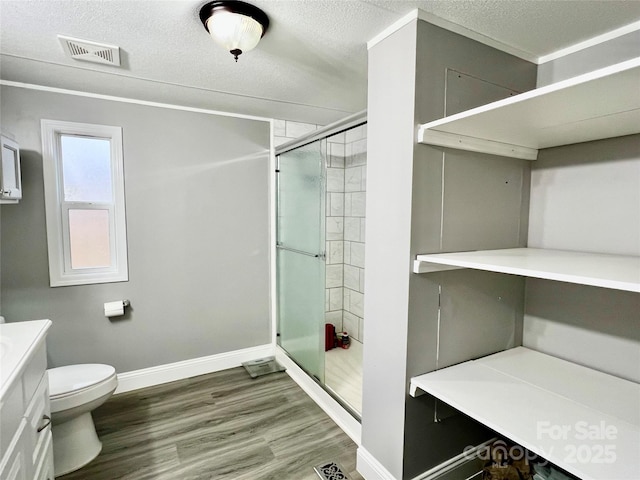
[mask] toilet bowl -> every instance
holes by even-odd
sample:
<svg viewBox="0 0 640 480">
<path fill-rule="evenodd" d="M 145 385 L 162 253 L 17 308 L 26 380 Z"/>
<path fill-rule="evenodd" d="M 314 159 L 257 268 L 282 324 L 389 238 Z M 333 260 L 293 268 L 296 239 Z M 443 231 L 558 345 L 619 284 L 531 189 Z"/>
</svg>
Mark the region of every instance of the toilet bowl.
<svg viewBox="0 0 640 480">
<path fill-rule="evenodd" d="M 48 370 L 52 425 L 55 477 L 60 476 L 79 469 L 94 459 L 101 451 L 102 445 L 96 433 L 91 412 L 106 401 L 113 393 L 117 386 L 117 378 L 115 370 L 112 366 L 100 364 L 82 364 L 53 368 Z"/>
</svg>

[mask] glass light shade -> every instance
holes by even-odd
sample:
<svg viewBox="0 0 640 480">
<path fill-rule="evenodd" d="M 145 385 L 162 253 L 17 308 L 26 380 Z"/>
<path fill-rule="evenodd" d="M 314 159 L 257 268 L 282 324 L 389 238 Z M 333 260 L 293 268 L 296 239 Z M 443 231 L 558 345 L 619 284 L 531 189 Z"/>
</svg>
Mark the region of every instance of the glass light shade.
<svg viewBox="0 0 640 480">
<path fill-rule="evenodd" d="M 263 29 L 260 23 L 251 17 L 244 15 L 225 11 L 217 12 L 208 19 L 207 24 L 211 37 L 228 51 L 239 50 L 246 52 L 256 47 L 263 33 Z"/>
</svg>

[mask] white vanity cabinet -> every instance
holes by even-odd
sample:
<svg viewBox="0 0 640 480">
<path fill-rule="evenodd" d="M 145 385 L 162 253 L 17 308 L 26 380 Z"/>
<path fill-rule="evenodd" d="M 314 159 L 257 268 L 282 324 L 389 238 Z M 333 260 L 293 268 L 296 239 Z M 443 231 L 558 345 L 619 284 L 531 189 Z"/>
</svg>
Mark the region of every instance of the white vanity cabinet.
<svg viewBox="0 0 640 480">
<path fill-rule="evenodd" d="M 49 319 L 0 325 L 0 480 L 54 480 L 51 425 L 45 338 L 51 323 Z"/>
<path fill-rule="evenodd" d="M 0 135 L 1 157 L 0 180 L 0 203 L 17 203 L 22 197 L 20 151 L 18 143 L 4 135 Z"/>
</svg>

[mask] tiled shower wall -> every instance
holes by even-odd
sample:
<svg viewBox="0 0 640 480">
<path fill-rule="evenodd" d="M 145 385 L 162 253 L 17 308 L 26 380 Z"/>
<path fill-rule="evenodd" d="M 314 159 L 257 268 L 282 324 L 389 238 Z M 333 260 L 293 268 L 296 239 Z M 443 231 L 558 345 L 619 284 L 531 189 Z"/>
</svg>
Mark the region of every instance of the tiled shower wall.
<svg viewBox="0 0 640 480">
<path fill-rule="evenodd" d="M 344 260 L 343 329 L 356 339 L 362 342 L 364 335 L 364 269 L 365 247 L 365 208 L 366 186 L 366 124 L 345 132 L 344 203 Z"/>
<path fill-rule="evenodd" d="M 315 130 L 321 127 L 320 125 L 306 123 L 287 121 L 289 120 L 274 120 L 274 140 L 275 146 L 277 146 L 299 137 Z"/>
<path fill-rule="evenodd" d="M 344 297 L 344 210 L 345 196 L 344 188 L 345 168 L 345 137 L 344 133 L 327 138 L 327 182 L 326 205 L 326 272 L 325 321 L 334 325 L 337 331 L 343 331 Z"/>
<path fill-rule="evenodd" d="M 326 268 L 326 277 L 325 314 L 326 322 L 334 325 L 337 331 L 347 331 L 352 338 L 362 342 L 364 335 L 364 317 L 363 313 L 364 293 L 365 213 L 366 179 L 366 124 L 331 137 L 327 138 L 326 248 L 327 255 Z M 318 125 L 280 120 L 275 120 L 275 144 L 279 145 L 319 128 Z"/>
<path fill-rule="evenodd" d="M 327 253 L 326 282 L 326 321 L 335 325 L 337 331 L 346 331 L 353 339 L 363 342 L 364 334 L 364 278 L 366 167 L 366 124 L 328 138 L 326 227 Z"/>
</svg>

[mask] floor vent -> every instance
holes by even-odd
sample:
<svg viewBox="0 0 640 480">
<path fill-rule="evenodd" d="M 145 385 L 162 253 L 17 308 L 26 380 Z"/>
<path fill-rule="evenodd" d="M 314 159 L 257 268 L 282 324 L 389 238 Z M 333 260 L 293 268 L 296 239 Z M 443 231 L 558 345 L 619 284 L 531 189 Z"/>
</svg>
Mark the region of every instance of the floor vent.
<svg viewBox="0 0 640 480">
<path fill-rule="evenodd" d="M 317 473 L 320 479 L 325 480 L 349 480 L 349 477 L 343 472 L 342 468 L 338 463 L 334 462 L 327 462 L 314 467 L 315 472 Z"/>
<path fill-rule="evenodd" d="M 118 46 L 105 44 L 58 35 L 58 37 L 66 54 L 73 59 L 115 66 L 120 66 L 120 50 Z"/>
</svg>

